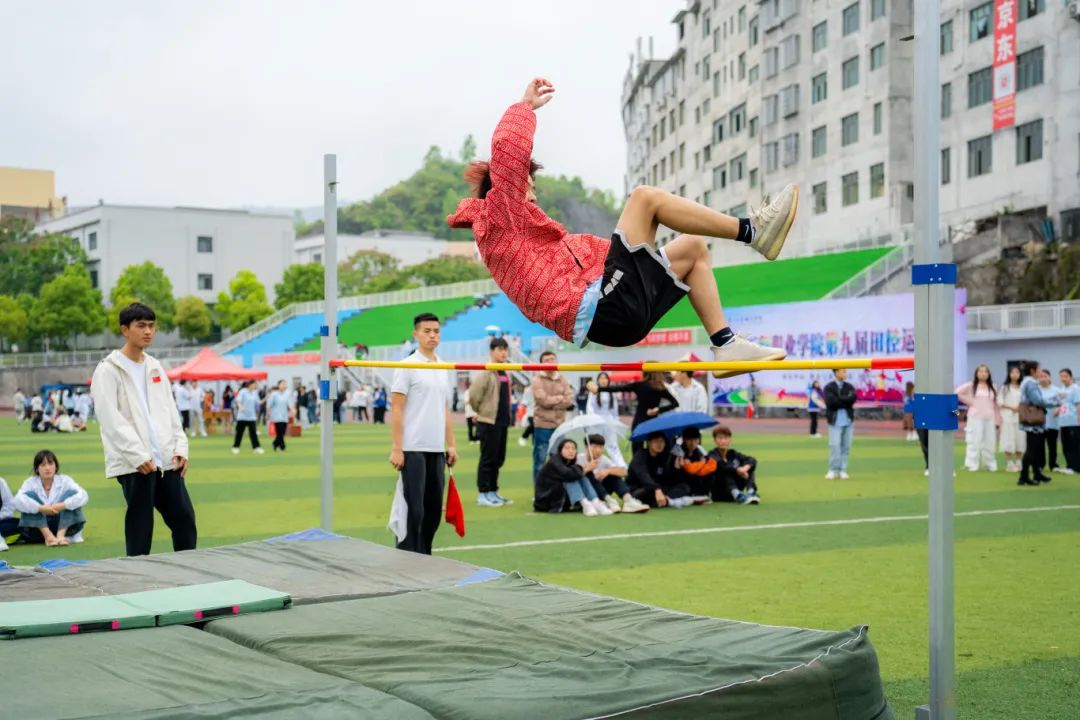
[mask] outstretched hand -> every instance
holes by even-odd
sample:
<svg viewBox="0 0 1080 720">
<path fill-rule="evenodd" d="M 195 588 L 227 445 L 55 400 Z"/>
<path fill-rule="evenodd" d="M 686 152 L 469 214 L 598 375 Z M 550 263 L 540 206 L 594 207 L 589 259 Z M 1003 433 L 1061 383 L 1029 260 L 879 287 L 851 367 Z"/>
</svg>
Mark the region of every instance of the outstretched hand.
<svg viewBox="0 0 1080 720">
<path fill-rule="evenodd" d="M 552 99 L 555 88 L 549 81 L 543 78 L 535 78 L 529 84 L 526 89 L 522 100 L 529 103 L 532 109 L 536 110 L 545 105 Z"/>
</svg>

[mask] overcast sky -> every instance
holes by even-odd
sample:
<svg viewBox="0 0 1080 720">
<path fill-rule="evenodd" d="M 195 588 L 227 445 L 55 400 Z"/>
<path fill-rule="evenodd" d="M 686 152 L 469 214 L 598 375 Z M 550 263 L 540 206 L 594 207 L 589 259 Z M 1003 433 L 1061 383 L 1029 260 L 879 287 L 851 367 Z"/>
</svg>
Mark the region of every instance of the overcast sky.
<svg viewBox="0 0 1080 720">
<path fill-rule="evenodd" d="M 322 204 L 322 154 L 337 152 L 341 198 L 364 199 L 414 172 L 430 144 L 457 152 L 466 133 L 475 134 L 482 156 L 487 154 L 492 130 L 505 106 L 518 100 L 531 76 L 546 76 L 556 85 L 556 98 L 540 112 L 536 154 L 552 174 L 581 175 L 588 184 L 620 192 L 626 151 L 619 109 L 622 84 L 637 37 L 654 35 L 657 57 L 670 52 L 676 43 L 670 19 L 685 3 L 681 0 L 561 0 L 521 2 L 510 0 L 408 0 L 331 2 L 121 1 L 4 0 L 0 5 L 0 164 L 55 170 L 58 192 L 75 205 L 97 202 L 176 205 L 297 207 Z"/>
</svg>

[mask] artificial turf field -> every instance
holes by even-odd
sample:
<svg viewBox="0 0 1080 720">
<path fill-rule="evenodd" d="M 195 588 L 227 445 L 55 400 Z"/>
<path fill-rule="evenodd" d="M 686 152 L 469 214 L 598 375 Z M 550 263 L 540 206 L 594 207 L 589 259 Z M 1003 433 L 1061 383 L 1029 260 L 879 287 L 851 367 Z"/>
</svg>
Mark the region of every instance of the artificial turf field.
<svg viewBox="0 0 1080 720">
<path fill-rule="evenodd" d="M 501 508 L 475 507 L 476 448 L 459 435 L 462 459 L 455 475 L 465 504 L 468 532 L 461 540 L 445 525 L 435 540 L 438 550 L 460 560 L 582 589 L 695 613 L 769 624 L 838 629 L 866 623 L 879 655 L 886 692 L 900 718 L 909 718 L 927 695 L 927 563 L 926 482 L 917 445 L 895 437 L 868 437 L 869 423 L 857 425 L 849 481 L 825 481 L 826 440 L 806 438 L 801 422 L 788 434 L 736 432 L 734 447 L 759 457 L 760 506 L 713 505 L 624 516 L 536 515 L 531 512 L 531 448 L 519 448 L 513 430 L 501 488 L 516 504 Z M 1052 485 L 1019 489 L 1012 474 L 959 471 L 956 483 L 957 701 L 960 717 L 983 720 L 1079 718 L 1080 711 L 1080 476 L 1055 475 Z M 315 429 L 290 440 L 287 454 L 273 454 L 262 432 L 266 455 L 230 454 L 230 440 L 220 436 L 193 439 L 188 484 L 197 512 L 201 547 L 259 539 L 319 524 L 318 434 Z M 67 547 L 15 546 L 0 558 L 14 565 L 30 565 L 48 557 L 99 558 L 123 555 L 123 498 L 116 482 L 102 477 L 103 459 L 95 424 L 83 435 L 33 435 L 9 417 L 0 419 L 0 472 L 14 492 L 29 473 L 34 452 L 46 446 L 58 454 L 62 472 L 74 476 L 90 493 L 85 544 Z M 386 524 L 395 477 L 388 464 L 389 426 L 345 425 L 336 428 L 334 531 L 386 544 L 392 542 Z M 158 518 L 155 553 L 170 550 L 167 530 Z M 610 535 L 617 538 L 542 543 L 551 540 Z M 957 442 L 958 468 L 964 450 Z"/>
</svg>

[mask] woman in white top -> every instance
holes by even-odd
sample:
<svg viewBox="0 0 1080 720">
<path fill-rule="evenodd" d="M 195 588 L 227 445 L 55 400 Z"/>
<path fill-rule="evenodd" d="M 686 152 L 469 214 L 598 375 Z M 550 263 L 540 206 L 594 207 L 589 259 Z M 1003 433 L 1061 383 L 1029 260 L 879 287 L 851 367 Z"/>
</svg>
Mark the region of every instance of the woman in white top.
<svg viewBox="0 0 1080 720">
<path fill-rule="evenodd" d="M 7 537 L 19 534 L 19 521 L 14 516 L 14 510 L 13 497 L 9 488 L 4 478 L 0 477 L 0 551 L 4 551 L 8 550 L 8 546 L 6 542 Z"/>
<path fill-rule="evenodd" d="M 360 422 L 360 413 L 363 406 L 363 394 L 361 386 L 357 386 L 350 395 L 348 406 L 351 408 L 354 422 Z"/>
<path fill-rule="evenodd" d="M 12 501 L 21 514 L 19 525 L 29 543 L 44 541 L 47 546 L 69 545 L 73 542 L 82 542 L 81 532 L 86 522 L 82 509 L 88 501 L 88 494 L 70 476 L 58 474 L 60 467 L 57 457 L 49 450 L 41 450 L 34 457 L 34 474 L 25 481 Z"/>
<path fill-rule="evenodd" d="M 1026 434 L 1020 429 L 1018 412 L 1021 395 L 1021 371 L 1018 365 L 1009 368 L 1008 381 L 998 389 L 997 400 L 1001 416 L 999 440 L 999 448 L 1006 458 L 1006 472 L 1020 472 L 1021 459 L 1026 447 Z"/>
<path fill-rule="evenodd" d="M 610 420 L 619 421 L 619 405 L 617 395 L 607 389 L 611 384 L 609 375 L 605 372 L 600 372 L 596 379 L 596 391 L 589 394 L 586 405 L 586 412 L 604 417 Z"/>
</svg>

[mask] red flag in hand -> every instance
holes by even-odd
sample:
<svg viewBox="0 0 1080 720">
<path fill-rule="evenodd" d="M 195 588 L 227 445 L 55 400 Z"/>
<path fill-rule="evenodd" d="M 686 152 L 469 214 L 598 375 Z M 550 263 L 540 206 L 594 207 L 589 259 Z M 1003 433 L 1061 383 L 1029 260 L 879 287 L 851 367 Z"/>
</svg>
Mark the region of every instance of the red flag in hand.
<svg viewBox="0 0 1080 720">
<path fill-rule="evenodd" d="M 460 537 L 464 537 L 465 533 L 465 517 L 459 495 L 455 484 L 453 475 L 451 473 L 449 480 L 446 503 L 445 516 L 445 521 L 454 526 L 456 532 Z"/>
</svg>

